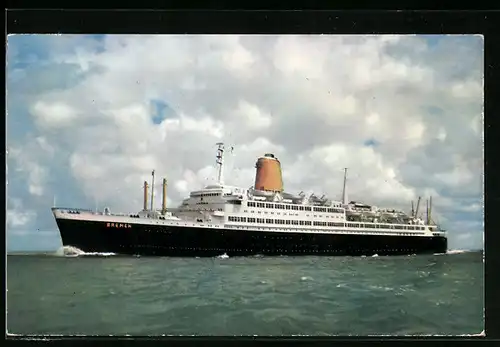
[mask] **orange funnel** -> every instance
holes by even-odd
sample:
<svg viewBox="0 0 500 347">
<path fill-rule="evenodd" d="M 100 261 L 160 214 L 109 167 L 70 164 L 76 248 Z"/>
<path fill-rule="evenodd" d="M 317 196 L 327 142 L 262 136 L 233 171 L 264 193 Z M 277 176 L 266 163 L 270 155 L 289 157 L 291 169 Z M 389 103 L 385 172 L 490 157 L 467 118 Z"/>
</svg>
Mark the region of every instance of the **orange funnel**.
<svg viewBox="0 0 500 347">
<path fill-rule="evenodd" d="M 283 192 L 283 185 L 281 167 L 279 160 L 272 154 L 265 154 L 264 157 L 260 157 L 257 161 L 256 166 L 256 171 L 255 184 L 254 189 L 264 191 Z"/>
</svg>

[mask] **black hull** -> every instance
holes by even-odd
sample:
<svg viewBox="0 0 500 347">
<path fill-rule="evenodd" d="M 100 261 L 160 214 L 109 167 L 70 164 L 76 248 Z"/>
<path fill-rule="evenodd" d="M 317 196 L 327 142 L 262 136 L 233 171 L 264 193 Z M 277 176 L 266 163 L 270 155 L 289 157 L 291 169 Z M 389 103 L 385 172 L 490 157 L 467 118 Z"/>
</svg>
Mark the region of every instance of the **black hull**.
<svg viewBox="0 0 500 347">
<path fill-rule="evenodd" d="M 128 255 L 198 257 L 211 257 L 225 254 L 229 256 L 268 255 L 327 255 L 331 256 L 396 255 L 446 253 L 448 240 L 444 237 L 399 236 L 339 234 L 285 233 L 228 229 L 208 229 L 184 226 L 168 226 L 128 224 L 119 228 L 107 226 L 109 223 L 97 221 L 86 221 L 66 219 L 56 219 L 64 246 L 74 246 L 85 252 L 109 252 Z"/>
</svg>

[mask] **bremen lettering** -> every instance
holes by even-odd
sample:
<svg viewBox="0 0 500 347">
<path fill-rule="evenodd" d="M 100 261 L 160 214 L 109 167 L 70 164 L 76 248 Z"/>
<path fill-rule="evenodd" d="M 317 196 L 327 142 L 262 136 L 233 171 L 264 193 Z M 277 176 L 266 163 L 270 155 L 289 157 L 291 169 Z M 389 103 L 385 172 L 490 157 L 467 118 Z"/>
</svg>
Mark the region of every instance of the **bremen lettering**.
<svg viewBox="0 0 500 347">
<path fill-rule="evenodd" d="M 130 228 L 133 227 L 129 224 L 115 223 L 107 223 L 106 225 L 107 227 L 120 228 Z"/>
</svg>

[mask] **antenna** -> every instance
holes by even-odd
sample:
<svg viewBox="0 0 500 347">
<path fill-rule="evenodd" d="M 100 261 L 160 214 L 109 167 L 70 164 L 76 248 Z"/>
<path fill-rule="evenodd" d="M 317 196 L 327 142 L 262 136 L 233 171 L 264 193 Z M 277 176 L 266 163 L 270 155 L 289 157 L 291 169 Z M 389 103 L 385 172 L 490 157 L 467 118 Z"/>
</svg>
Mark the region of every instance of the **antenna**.
<svg viewBox="0 0 500 347">
<path fill-rule="evenodd" d="M 414 205 L 414 201 L 412 199 L 411 204 L 411 216 L 414 217 L 415 215 Z"/>
<path fill-rule="evenodd" d="M 155 170 L 153 170 L 152 173 L 152 177 L 151 194 L 151 212 L 153 212 L 154 204 L 154 182 L 155 174 Z"/>
<path fill-rule="evenodd" d="M 344 205 L 348 204 L 347 203 L 347 193 L 346 188 L 347 176 L 347 172 L 348 168 L 344 168 L 344 181 L 343 185 L 342 200 Z"/>
<path fill-rule="evenodd" d="M 95 196 L 94 201 L 95 199 L 95 212 L 97 215 L 98 209 L 98 200 Z"/>
<path fill-rule="evenodd" d="M 224 147 L 224 143 L 220 142 L 216 144 L 218 146 L 216 158 L 216 163 L 218 166 L 218 176 L 217 180 L 219 184 L 219 185 L 223 185 L 223 167 Z"/>
</svg>

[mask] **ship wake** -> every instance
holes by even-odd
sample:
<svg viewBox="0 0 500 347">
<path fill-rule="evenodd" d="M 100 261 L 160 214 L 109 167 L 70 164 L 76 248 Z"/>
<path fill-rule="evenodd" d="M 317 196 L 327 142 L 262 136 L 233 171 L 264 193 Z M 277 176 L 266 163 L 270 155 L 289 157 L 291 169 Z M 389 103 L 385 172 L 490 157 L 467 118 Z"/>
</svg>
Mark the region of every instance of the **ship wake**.
<svg viewBox="0 0 500 347">
<path fill-rule="evenodd" d="M 85 252 L 80 249 L 76 247 L 70 246 L 62 246 L 55 252 L 55 256 L 64 257 L 83 257 L 87 256 L 98 257 L 107 257 L 116 255 L 115 253 L 109 252 Z"/>
<path fill-rule="evenodd" d="M 470 253 L 475 251 L 469 250 L 462 250 L 456 249 L 458 250 L 447 250 L 446 253 L 436 253 L 433 255 L 452 255 L 457 254 Z"/>
</svg>

